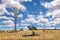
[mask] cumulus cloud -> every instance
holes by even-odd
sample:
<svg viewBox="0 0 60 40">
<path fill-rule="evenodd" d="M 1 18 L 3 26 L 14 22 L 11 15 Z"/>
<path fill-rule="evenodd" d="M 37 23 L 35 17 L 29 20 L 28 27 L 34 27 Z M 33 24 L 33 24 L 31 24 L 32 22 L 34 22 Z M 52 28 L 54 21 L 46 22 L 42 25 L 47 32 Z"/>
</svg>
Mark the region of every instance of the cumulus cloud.
<svg viewBox="0 0 60 40">
<path fill-rule="evenodd" d="M 48 22 L 50 21 L 46 18 L 45 19 L 43 15 L 39 15 L 38 17 L 37 15 L 37 24 L 40 25 L 44 25 Z"/>
<path fill-rule="evenodd" d="M 19 24 L 26 27 L 30 25 L 31 24 L 26 23 L 23 23 Z"/>
<path fill-rule="evenodd" d="M 6 20 L 1 23 L 5 24 L 2 26 L 8 26 L 13 27 L 15 25 L 13 21 L 11 20 Z M 19 24 L 16 25 L 19 26 Z"/>
<path fill-rule="evenodd" d="M 59 14 L 60 16 L 60 0 L 53 0 L 53 1 L 49 3 L 47 2 L 41 3 L 41 5 L 42 5 L 48 9 L 49 9 L 49 10 L 46 15 L 47 16 L 53 15 L 51 16 L 56 17 L 60 17 Z"/>
<path fill-rule="evenodd" d="M 8 24 L 14 24 L 14 22 L 10 20 L 6 20 L 8 21 L 4 21 L 3 23 Z"/>
<path fill-rule="evenodd" d="M 38 25 L 42 25 L 43 27 L 43 25 L 48 26 L 54 26 L 58 24 L 60 24 L 60 18 L 56 17 L 57 18 L 53 18 L 52 22 L 51 20 L 50 22 L 48 18 L 45 18 L 45 16 L 41 14 L 41 11 L 40 14 L 38 16 L 30 14 L 26 15 L 29 17 L 27 18 L 26 19 L 21 21 L 22 23 L 26 23 L 24 22 L 29 23 L 33 23 L 34 25 L 34 23 Z"/>
<path fill-rule="evenodd" d="M 38 16 L 30 14 L 28 14 L 28 18 L 27 18 L 24 20 L 22 20 L 23 24 L 25 22 L 34 24 L 34 23 L 38 25 L 46 25 L 47 21 L 48 22 L 50 21 L 46 18 L 44 18 L 44 16 L 40 14 Z"/>
<path fill-rule="evenodd" d="M 33 0 L 14 0 L 16 1 L 25 2 L 30 1 L 31 2 Z"/>
<path fill-rule="evenodd" d="M 31 1 L 33 0 L 2 0 L 2 3 L 6 5 L 6 7 L 12 7 L 17 9 L 18 10 L 22 10 L 22 11 L 26 10 L 26 7 L 19 2 L 24 2 Z"/>
<path fill-rule="evenodd" d="M 5 19 L 10 20 L 14 20 L 14 18 L 13 17 L 9 17 L 9 18 L 5 16 L 0 16 L 0 19 Z"/>
<path fill-rule="evenodd" d="M 40 4 L 42 5 L 46 8 L 50 9 L 51 7 L 51 9 L 58 8 L 59 8 L 60 4 L 60 0 L 54 0 L 50 2 L 44 2 Z"/>
<path fill-rule="evenodd" d="M 4 23 L 11 26 L 12 25 L 13 27 L 14 24 L 12 20 L 14 20 L 14 18 L 13 17 L 9 17 L 3 16 L 5 14 L 14 16 L 14 12 L 7 12 L 9 11 L 5 8 L 10 8 L 10 7 L 14 9 L 16 11 L 20 11 L 18 10 L 25 11 L 26 11 L 26 7 L 22 4 L 20 3 L 23 2 L 27 2 L 27 1 L 31 2 L 33 0 L 1 0 L 0 9 L 0 19 L 9 19 L 5 21 L 4 22 Z M 21 13 L 19 16 L 18 14 L 18 18 L 24 17 L 23 16 Z M 17 25 L 18 25 L 18 24 L 17 23 Z"/>
<path fill-rule="evenodd" d="M 55 29 L 55 27 L 46 27 L 46 29 Z"/>
<path fill-rule="evenodd" d="M 26 9 L 27 8 L 20 3 L 18 2 L 20 1 L 10 0 L 2 0 L 2 3 L 5 4 L 6 7 L 4 8 L 9 7 L 11 7 L 17 9 L 18 10 L 22 10 L 22 11 Z M 1 6 L 2 6 L 2 5 L 1 4 Z"/>
<path fill-rule="evenodd" d="M 25 23 L 26 21 L 25 20 L 21 20 L 21 23 Z"/>
<path fill-rule="evenodd" d="M 27 22 L 30 22 L 35 23 L 36 22 L 35 17 L 34 15 L 28 15 L 30 14 L 26 15 L 28 16 L 28 18 L 24 20 Z"/>
<path fill-rule="evenodd" d="M 14 16 L 15 16 L 14 13 L 15 12 L 10 12 L 9 15 Z"/>
<path fill-rule="evenodd" d="M 2 3 L 0 5 L 0 15 L 3 15 L 4 13 L 8 13 L 6 14 L 10 13 L 6 10 L 7 6 L 8 8 L 11 7 L 15 9 L 16 10 L 20 10 L 25 11 L 26 9 L 26 7 L 20 3 L 22 2 L 33 1 L 31 0 L 3 0 L 1 1 Z"/>
<path fill-rule="evenodd" d="M 50 2 L 44 2 L 40 4 L 49 10 L 47 11 L 46 16 L 47 17 L 52 16 L 51 20 L 52 18 L 52 21 L 48 22 L 47 23 L 46 25 L 52 25 L 50 26 L 60 24 L 60 19 L 59 21 L 60 17 L 60 0 L 54 0 Z"/>
<path fill-rule="evenodd" d="M 2 15 L 6 12 L 6 8 L 5 10 L 6 7 L 5 4 L 0 4 L 0 15 Z"/>
<path fill-rule="evenodd" d="M 14 26 L 14 22 L 11 20 L 6 20 L 2 22 L 4 25 L 5 26 Z"/>
<path fill-rule="evenodd" d="M 19 17 L 17 18 L 22 18 L 24 16 L 21 14 L 17 16 Z"/>
</svg>

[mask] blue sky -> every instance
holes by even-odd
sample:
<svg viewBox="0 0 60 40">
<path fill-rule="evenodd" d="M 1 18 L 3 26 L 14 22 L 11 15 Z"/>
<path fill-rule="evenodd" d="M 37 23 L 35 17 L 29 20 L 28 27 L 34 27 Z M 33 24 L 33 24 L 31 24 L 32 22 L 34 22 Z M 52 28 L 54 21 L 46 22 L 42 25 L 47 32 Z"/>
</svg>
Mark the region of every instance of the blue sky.
<svg viewBox="0 0 60 40">
<path fill-rule="evenodd" d="M 56 27 L 56 28 L 60 28 L 60 20 L 59 21 L 60 17 L 56 17 L 56 15 L 58 15 L 59 14 L 60 15 L 60 13 L 59 12 L 54 13 L 54 11 L 59 10 L 54 8 L 55 7 L 57 8 L 58 5 L 57 4 L 58 1 L 55 0 L 27 0 L 27 1 L 23 1 L 21 0 L 22 2 L 19 1 L 18 2 L 20 2 L 21 5 L 23 5 L 24 7 L 22 7 L 22 10 L 21 10 L 18 12 L 21 15 L 19 16 L 20 18 L 18 18 L 17 24 L 18 24 L 17 28 L 19 30 L 20 28 L 27 29 L 27 26 L 35 26 L 36 28 L 42 28 L 43 29 L 43 28 L 54 29 Z M 8 24 L 9 22 L 13 24 L 14 20 L 10 20 L 10 19 L 13 19 L 15 17 L 11 15 L 15 15 L 13 14 L 14 11 L 13 11 L 12 6 L 9 7 L 5 7 L 6 10 L 9 12 L 5 12 L 4 11 L 2 12 L 0 11 L 1 12 L 0 14 L 2 15 L 2 17 L 0 17 L 0 30 L 13 30 L 14 29 L 14 26 L 11 26 L 11 24 Z M 0 6 L 4 6 L 4 5 L 2 5 L 2 3 L 4 1 L 0 0 L 0 3 L 1 5 Z M 56 5 L 54 5 L 54 7 L 53 7 L 53 3 L 56 2 L 55 4 L 56 4 Z M 23 8 L 26 9 L 25 11 L 22 11 L 23 10 Z M 0 10 L 1 8 L 4 8 L 4 7 L 0 7 Z M 10 5 L 10 4 L 6 4 L 6 5 Z M 9 1 L 6 2 L 8 3 Z M 57 21 L 56 19 L 58 19 Z M 7 25 L 5 25 L 7 23 Z M 14 0 L 13 3 L 14 3 Z M 53 10 L 51 11 L 51 10 Z M 10 12 L 12 12 L 10 13 Z M 9 18 L 9 20 L 8 19 Z M 7 21 L 9 21 L 7 22 Z M 56 22 L 58 22 L 56 23 Z M 4 2 L 5 2 L 5 1 Z M 12 2 L 12 1 L 11 1 Z M 60 1 L 59 1 L 60 2 Z M 17 3 L 18 4 L 18 3 Z M 14 5 L 14 4 L 13 4 Z M 51 5 L 52 5 L 52 6 Z M 56 5 L 57 5 L 57 6 Z M 60 6 L 60 5 L 59 5 Z M 19 9 L 19 8 L 18 9 Z M 8 13 L 9 13 L 9 14 Z M 12 13 L 12 14 L 11 13 Z M 52 13 L 53 13 L 53 14 Z M 56 13 L 57 13 L 57 14 Z M 55 15 L 56 14 L 56 15 Z M 7 26 L 8 25 L 8 26 Z"/>
</svg>

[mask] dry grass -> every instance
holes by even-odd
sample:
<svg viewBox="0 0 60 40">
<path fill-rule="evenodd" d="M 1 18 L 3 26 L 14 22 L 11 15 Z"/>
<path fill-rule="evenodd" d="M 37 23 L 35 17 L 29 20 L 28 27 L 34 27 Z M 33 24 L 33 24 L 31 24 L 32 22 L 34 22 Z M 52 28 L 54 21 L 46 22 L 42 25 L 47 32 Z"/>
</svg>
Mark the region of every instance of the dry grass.
<svg viewBox="0 0 60 40">
<path fill-rule="evenodd" d="M 4 33 L 0 33 L 0 40 L 60 40 L 60 30 L 48 30 L 44 31 L 40 30 L 35 30 L 34 29 L 35 33 L 39 34 L 39 36 L 29 36 L 23 37 L 22 35 L 26 34 L 24 33 L 28 34 L 32 32 L 33 31 L 22 31 L 14 33 L 13 31 L 13 33 L 9 33 L 5 32 Z"/>
</svg>

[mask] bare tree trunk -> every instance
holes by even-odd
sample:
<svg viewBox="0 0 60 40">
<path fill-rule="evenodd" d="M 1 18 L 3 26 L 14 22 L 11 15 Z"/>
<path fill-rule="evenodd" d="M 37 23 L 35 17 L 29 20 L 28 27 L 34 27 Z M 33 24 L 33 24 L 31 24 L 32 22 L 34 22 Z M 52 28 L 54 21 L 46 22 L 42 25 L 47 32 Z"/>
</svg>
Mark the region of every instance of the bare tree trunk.
<svg viewBox="0 0 60 40">
<path fill-rule="evenodd" d="M 15 8 L 14 12 L 15 16 L 14 20 L 16 20 L 14 22 L 15 26 L 14 30 L 16 33 L 17 27 L 16 29 L 17 25 L 17 10 Z"/>
<path fill-rule="evenodd" d="M 15 15 L 14 22 L 15 26 L 14 30 L 16 33 L 17 29 L 17 20 L 18 16 L 17 12 L 18 14 L 18 9 L 14 8 L 14 17 Z"/>
<path fill-rule="evenodd" d="M 15 14 L 15 20 L 14 18 L 15 22 L 15 26 L 14 31 L 16 31 L 16 25 L 17 27 L 16 23 L 17 21 L 16 12 Z"/>
</svg>

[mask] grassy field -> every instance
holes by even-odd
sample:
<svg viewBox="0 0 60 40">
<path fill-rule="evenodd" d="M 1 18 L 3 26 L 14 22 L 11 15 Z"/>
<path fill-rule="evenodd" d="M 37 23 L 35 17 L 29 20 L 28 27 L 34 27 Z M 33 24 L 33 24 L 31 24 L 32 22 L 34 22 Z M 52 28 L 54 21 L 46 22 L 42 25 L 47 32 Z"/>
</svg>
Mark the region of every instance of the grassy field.
<svg viewBox="0 0 60 40">
<path fill-rule="evenodd" d="M 21 31 L 14 33 L 16 32 L 10 33 L 6 32 L 0 33 L 0 40 L 60 40 L 60 30 L 44 30 L 46 31 L 40 30 L 32 30 L 37 34 L 39 35 L 37 36 L 25 36 L 25 37 L 21 35 L 28 34 L 29 34 L 33 31 Z"/>
</svg>

